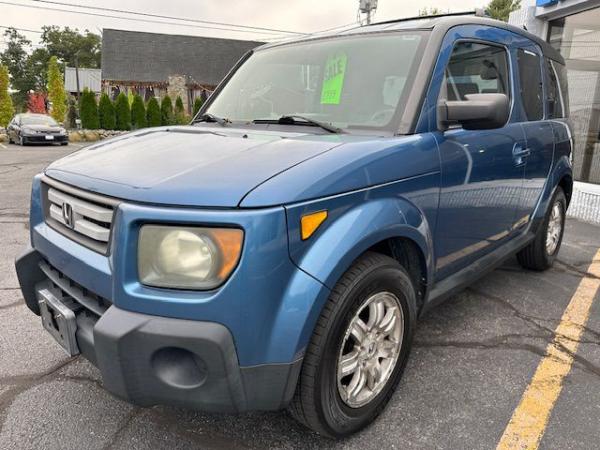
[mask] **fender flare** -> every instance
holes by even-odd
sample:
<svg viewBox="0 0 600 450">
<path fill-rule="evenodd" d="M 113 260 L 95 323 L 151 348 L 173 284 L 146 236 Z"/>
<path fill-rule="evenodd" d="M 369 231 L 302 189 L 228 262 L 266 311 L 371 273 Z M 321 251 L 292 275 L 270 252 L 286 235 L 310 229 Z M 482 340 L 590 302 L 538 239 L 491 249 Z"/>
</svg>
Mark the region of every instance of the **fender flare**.
<svg viewBox="0 0 600 450">
<path fill-rule="evenodd" d="M 284 299 L 277 317 L 285 322 L 287 321 L 280 315 L 297 314 L 297 295 L 291 295 L 300 284 L 300 279 L 307 276 L 318 282 L 322 288 L 310 302 L 304 305 L 302 331 L 296 335 L 295 347 L 297 356 L 301 355 L 309 342 L 318 319 L 331 291 L 337 282 L 357 258 L 376 244 L 391 238 L 404 238 L 412 241 L 421 251 L 426 266 L 427 280 L 432 280 L 433 262 L 433 246 L 432 231 L 425 216 L 415 205 L 405 198 L 391 198 L 387 197 L 367 201 L 348 208 L 342 208 L 343 212 L 338 214 L 334 209 L 331 216 L 336 218 L 309 243 L 290 240 L 290 255 L 292 260 L 301 270 L 301 275 L 292 280 L 288 289 L 290 294 L 285 297 L 290 299 L 290 306 Z M 305 205 L 297 208 L 286 208 L 290 235 L 299 235 L 299 218 L 306 209 Z M 284 331 L 280 326 L 278 330 L 273 338 Z M 315 210 L 319 205 L 312 204 L 309 209 Z"/>
<path fill-rule="evenodd" d="M 543 192 L 540 197 L 539 202 L 532 216 L 530 230 L 535 233 L 542 222 L 545 216 L 551 200 L 562 179 L 567 176 L 573 179 L 572 168 L 571 163 L 566 155 L 559 158 L 554 164 L 549 175 Z"/>
</svg>

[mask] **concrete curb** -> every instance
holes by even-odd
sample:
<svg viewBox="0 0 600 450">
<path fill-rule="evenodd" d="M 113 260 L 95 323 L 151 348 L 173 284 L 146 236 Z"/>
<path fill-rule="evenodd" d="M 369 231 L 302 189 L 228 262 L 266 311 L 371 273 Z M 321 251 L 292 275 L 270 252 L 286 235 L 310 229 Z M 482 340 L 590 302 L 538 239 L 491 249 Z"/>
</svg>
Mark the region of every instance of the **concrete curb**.
<svg viewBox="0 0 600 450">
<path fill-rule="evenodd" d="M 576 218 L 580 220 L 595 224 L 600 224 L 600 185 L 579 182 L 575 182 L 573 192 L 571 203 L 567 215 L 570 217 Z"/>
</svg>

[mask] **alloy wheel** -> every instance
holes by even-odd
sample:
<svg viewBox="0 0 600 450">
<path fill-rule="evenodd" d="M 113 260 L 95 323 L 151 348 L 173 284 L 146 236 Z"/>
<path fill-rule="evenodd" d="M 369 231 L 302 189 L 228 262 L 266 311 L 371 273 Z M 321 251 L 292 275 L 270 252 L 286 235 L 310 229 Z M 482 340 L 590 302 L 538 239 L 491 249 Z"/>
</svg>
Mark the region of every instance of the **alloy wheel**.
<svg viewBox="0 0 600 450">
<path fill-rule="evenodd" d="M 389 380 L 395 368 L 399 357 L 404 331 L 404 314 L 398 298 L 390 292 L 379 292 L 368 298 L 358 310 L 350 322 L 342 342 L 337 363 L 337 379 L 338 391 L 343 402 L 351 408 L 359 408 L 369 403 L 381 392 Z"/>
<path fill-rule="evenodd" d="M 548 255 L 553 255 L 556 251 L 560 241 L 562 233 L 562 229 L 564 224 L 564 213 L 562 205 L 558 200 L 553 205 L 548 223 L 546 239 L 546 251 Z"/>
</svg>

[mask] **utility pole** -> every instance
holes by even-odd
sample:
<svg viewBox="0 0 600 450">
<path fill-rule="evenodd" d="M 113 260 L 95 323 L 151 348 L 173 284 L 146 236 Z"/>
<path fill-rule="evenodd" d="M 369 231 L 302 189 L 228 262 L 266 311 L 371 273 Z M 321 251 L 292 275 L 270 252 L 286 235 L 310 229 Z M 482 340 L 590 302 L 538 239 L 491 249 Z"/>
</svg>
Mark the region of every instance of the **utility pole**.
<svg viewBox="0 0 600 450">
<path fill-rule="evenodd" d="M 359 0 L 359 12 L 366 15 L 366 22 L 368 26 L 371 23 L 372 17 L 374 14 L 378 4 L 378 0 Z"/>
<path fill-rule="evenodd" d="M 75 54 L 75 61 L 74 59 L 75 65 L 76 84 L 77 94 L 77 99 L 79 102 L 80 98 L 80 90 L 79 69 L 79 52 L 78 50 Z"/>
</svg>

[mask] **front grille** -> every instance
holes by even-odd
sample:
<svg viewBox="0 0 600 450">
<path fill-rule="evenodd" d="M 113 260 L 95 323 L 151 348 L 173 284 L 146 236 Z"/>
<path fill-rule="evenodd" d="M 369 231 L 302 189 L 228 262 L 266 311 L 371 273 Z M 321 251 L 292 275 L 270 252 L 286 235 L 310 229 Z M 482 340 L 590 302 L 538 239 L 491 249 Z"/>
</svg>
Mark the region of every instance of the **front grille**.
<svg viewBox="0 0 600 450">
<path fill-rule="evenodd" d="M 45 220 L 47 224 L 57 231 L 69 238 L 99 253 L 108 254 L 114 212 L 118 204 L 116 200 L 73 188 L 45 177 L 43 181 L 43 189 Z"/>
<path fill-rule="evenodd" d="M 69 278 L 45 261 L 40 261 L 39 266 L 42 271 L 47 277 L 55 289 L 59 289 L 63 296 L 73 300 L 88 311 L 99 317 L 102 316 L 111 305 L 110 301 L 93 293 Z"/>
</svg>

